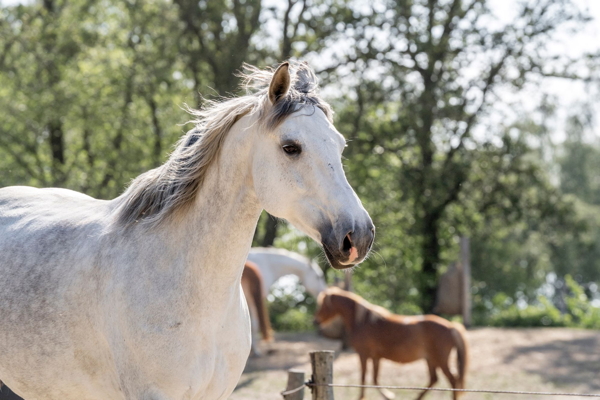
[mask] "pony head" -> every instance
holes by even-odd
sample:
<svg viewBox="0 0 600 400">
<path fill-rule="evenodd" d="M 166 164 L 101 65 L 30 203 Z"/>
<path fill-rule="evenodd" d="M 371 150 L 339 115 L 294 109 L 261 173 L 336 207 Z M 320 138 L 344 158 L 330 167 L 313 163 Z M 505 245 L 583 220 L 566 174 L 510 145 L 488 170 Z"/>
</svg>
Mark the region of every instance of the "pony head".
<svg viewBox="0 0 600 400">
<path fill-rule="evenodd" d="M 329 321 L 339 314 L 339 309 L 334 306 L 332 297 L 340 290 L 334 287 L 331 287 L 320 293 L 317 299 L 317 310 L 314 317 L 314 321 L 315 325 L 319 325 L 325 323 Z"/>
<path fill-rule="evenodd" d="M 287 220 L 322 245 L 329 262 L 336 270 L 352 267 L 364 259 L 371 247 L 374 237 L 374 226 L 368 214 L 346 179 L 341 160 L 342 151 L 346 146 L 345 140 L 332 124 L 332 110 L 318 95 L 317 79 L 313 71 L 304 63 L 282 63 L 274 73 L 256 70 L 246 77 L 251 81 L 264 83 L 269 79 L 269 85 L 265 90 L 264 129 L 255 138 L 254 148 L 253 177 L 255 191 L 261 205 L 270 214 Z"/>
</svg>

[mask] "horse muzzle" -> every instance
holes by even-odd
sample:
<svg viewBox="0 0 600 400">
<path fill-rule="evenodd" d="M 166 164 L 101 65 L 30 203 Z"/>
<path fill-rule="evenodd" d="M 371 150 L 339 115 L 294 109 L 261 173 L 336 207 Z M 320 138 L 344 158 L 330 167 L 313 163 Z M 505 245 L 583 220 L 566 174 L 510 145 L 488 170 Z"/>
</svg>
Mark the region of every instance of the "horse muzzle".
<svg viewBox="0 0 600 400">
<path fill-rule="evenodd" d="M 335 229 L 331 226 L 321 230 L 322 245 L 327 258 L 332 267 L 336 269 L 345 269 L 353 267 L 364 260 L 371 248 L 374 240 L 375 232 L 375 227 L 368 216 L 368 221 L 358 226 L 354 224 L 341 224 L 339 229 Z"/>
</svg>

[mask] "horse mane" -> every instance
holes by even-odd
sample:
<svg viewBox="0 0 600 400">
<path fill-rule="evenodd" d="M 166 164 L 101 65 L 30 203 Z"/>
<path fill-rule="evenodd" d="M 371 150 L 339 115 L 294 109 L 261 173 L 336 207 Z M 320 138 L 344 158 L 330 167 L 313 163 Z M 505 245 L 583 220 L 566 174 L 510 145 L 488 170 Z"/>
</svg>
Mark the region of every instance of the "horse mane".
<svg viewBox="0 0 600 400">
<path fill-rule="evenodd" d="M 262 70 L 244 63 L 243 70 L 239 75 L 243 81 L 241 88 L 246 90 L 246 95 L 235 98 L 225 98 L 215 101 L 206 101 L 206 106 L 199 110 L 186 110 L 195 118 L 189 122 L 195 123 L 195 127 L 181 138 L 166 163 L 135 178 L 121 197 L 122 201 L 118 208 L 116 222 L 126 227 L 140 221 L 152 225 L 160 223 L 175 212 L 184 209 L 193 203 L 197 193 L 201 187 L 208 170 L 218 157 L 221 148 L 227 134 L 238 120 L 246 115 L 258 115 L 258 126 L 271 131 L 283 122 L 285 118 L 306 106 L 317 107 L 322 110 L 328 119 L 332 119 L 331 107 L 318 96 L 318 79 L 312 70 L 306 63 L 290 62 L 290 71 L 291 85 L 287 95 L 272 106 L 268 99 L 268 89 L 275 70 L 271 68 Z"/>
<path fill-rule="evenodd" d="M 354 293 L 343 290 L 336 287 L 331 287 L 326 290 L 326 295 L 318 299 L 319 304 L 326 301 L 331 301 L 331 296 L 338 296 L 347 300 L 354 304 L 355 309 L 354 316 L 354 324 L 373 323 L 380 319 L 384 319 L 392 315 L 392 313 L 382 307 L 370 303 L 363 298 Z"/>
</svg>

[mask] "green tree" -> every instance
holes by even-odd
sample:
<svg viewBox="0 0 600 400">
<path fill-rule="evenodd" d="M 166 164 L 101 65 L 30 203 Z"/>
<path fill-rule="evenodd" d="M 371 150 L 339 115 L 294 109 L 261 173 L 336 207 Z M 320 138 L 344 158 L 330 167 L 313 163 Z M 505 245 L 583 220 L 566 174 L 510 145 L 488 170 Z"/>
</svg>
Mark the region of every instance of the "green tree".
<svg viewBox="0 0 600 400">
<path fill-rule="evenodd" d="M 199 1 L 191 0 L 175 0 L 174 2 L 178 7 L 178 13 L 182 26 L 180 37 L 179 49 L 184 58 L 187 69 L 190 73 L 194 83 L 194 88 L 198 96 L 204 86 L 211 86 L 221 95 L 236 92 L 238 85 L 238 80 L 234 78 L 234 73 L 246 62 L 255 63 L 259 60 L 254 60 L 249 57 L 252 53 L 250 43 L 253 36 L 260 28 L 261 0 L 234 0 L 230 2 L 219 2 L 204 0 Z M 201 105 L 201 99 L 197 98 L 197 104 Z"/>
<path fill-rule="evenodd" d="M 2 184 L 28 184 L 36 186 L 60 186 L 82 191 L 94 196 L 108 198 L 116 196 L 130 179 L 161 161 L 166 143 L 172 143 L 180 131 L 176 124 L 186 117 L 179 107 L 185 102 L 185 92 L 189 92 L 183 79 L 176 80 L 173 75 L 179 68 L 171 32 L 176 20 L 172 8 L 160 1 L 133 1 L 114 4 L 83 1 L 64 2 L 56 0 L 2 8 L 0 46 L 3 50 L 0 65 L 0 104 L 8 111 L 0 121 L 1 168 L 11 172 L 2 174 Z"/>
<path fill-rule="evenodd" d="M 450 208 L 461 203 L 461 195 L 466 188 L 474 178 L 472 171 L 480 150 L 490 147 L 505 147 L 511 145 L 496 131 L 475 133 L 481 127 L 482 117 L 497 100 L 497 91 L 503 89 L 519 90 L 536 77 L 547 75 L 573 77 L 569 70 L 561 67 L 567 60 L 553 60 L 543 50 L 551 43 L 552 34 L 566 25 L 588 21 L 571 1 L 563 0 L 528 1 L 519 3 L 516 19 L 504 26 L 492 23 L 493 17 L 486 0 L 411 0 L 376 3 L 350 26 L 352 47 L 347 56 L 352 62 L 345 68 L 354 72 L 355 90 L 351 95 L 354 101 L 348 113 L 355 128 L 349 138 L 355 141 L 352 146 L 359 153 L 368 154 L 371 148 L 382 163 L 391 158 L 383 153 L 393 153 L 398 165 L 388 164 L 387 172 L 396 175 L 395 190 L 401 191 L 401 203 L 410 205 L 415 222 L 406 230 L 417 238 L 418 256 L 414 259 L 420 271 L 417 284 L 423 310 L 431 310 L 434 301 L 438 274 L 449 248 L 447 216 Z M 484 187 L 492 184 L 493 175 Z M 360 179 L 360 185 L 371 183 Z M 381 190 L 375 190 L 376 196 L 381 196 Z M 377 118 L 375 127 L 370 121 Z M 377 98 L 373 104 L 369 96 Z M 376 118 L 364 118 L 372 114 Z"/>
</svg>

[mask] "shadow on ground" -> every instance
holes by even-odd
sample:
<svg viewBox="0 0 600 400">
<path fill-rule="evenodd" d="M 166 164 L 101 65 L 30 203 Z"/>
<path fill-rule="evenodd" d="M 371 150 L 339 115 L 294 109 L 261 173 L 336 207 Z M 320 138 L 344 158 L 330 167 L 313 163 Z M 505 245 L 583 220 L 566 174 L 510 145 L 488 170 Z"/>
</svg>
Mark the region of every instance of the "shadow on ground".
<svg viewBox="0 0 600 400">
<path fill-rule="evenodd" d="M 309 351 L 330 350 L 336 351 L 335 356 L 337 358 L 341 345 L 341 341 L 328 339 L 318 335 L 314 332 L 305 332 L 301 333 L 277 333 L 274 342 L 262 344 L 263 355 L 259 357 L 252 357 L 248 360 L 244 373 L 273 370 L 285 370 L 303 365 L 310 362 Z"/>
<path fill-rule="evenodd" d="M 600 382 L 597 377 L 600 370 L 600 337 L 594 336 L 581 338 L 574 338 L 570 340 L 556 340 L 541 344 L 516 346 L 504 359 L 504 363 L 509 364 L 526 359 L 524 370 L 530 373 L 539 375 L 545 380 L 558 386 L 571 385 L 585 385 L 591 390 L 600 391 Z"/>
</svg>

